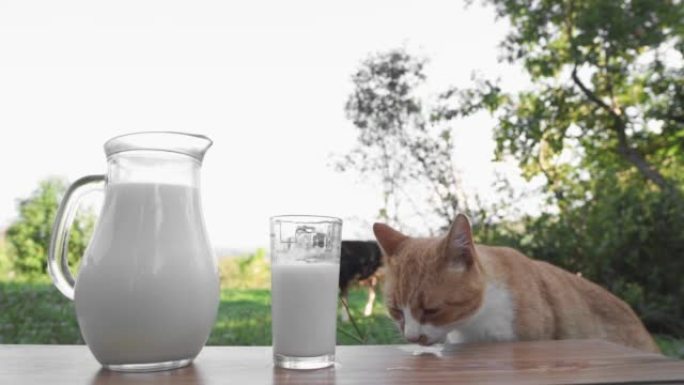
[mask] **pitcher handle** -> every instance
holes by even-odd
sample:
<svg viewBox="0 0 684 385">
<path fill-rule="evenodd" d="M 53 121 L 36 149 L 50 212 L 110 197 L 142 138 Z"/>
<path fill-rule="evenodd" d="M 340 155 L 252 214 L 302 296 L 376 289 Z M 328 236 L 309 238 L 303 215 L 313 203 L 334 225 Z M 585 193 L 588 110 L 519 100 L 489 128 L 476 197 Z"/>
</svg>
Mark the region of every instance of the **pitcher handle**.
<svg viewBox="0 0 684 385">
<path fill-rule="evenodd" d="M 106 180 L 105 175 L 89 175 L 76 180 L 67 190 L 62 200 L 58 209 L 52 231 L 48 255 L 48 270 L 54 284 L 59 290 L 63 294 L 72 301 L 74 298 L 74 289 L 75 281 L 68 265 L 68 242 L 71 229 L 79 202 L 85 194 L 96 189 L 102 189 L 101 184 Z"/>
</svg>

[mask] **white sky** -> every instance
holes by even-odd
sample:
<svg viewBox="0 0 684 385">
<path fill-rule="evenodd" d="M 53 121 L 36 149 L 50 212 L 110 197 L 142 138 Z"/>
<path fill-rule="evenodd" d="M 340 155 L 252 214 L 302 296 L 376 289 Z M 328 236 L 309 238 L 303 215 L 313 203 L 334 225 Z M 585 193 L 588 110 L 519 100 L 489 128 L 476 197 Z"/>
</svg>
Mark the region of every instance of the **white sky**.
<svg viewBox="0 0 684 385">
<path fill-rule="evenodd" d="M 401 46 L 430 58 L 428 73 L 431 88 L 438 91 L 449 85 L 467 86 L 472 72 L 500 78 L 513 87 L 523 82 L 521 70 L 497 63 L 497 46 L 507 30 L 504 22 L 495 22 L 493 10 L 476 5 L 466 8 L 460 1 L 262 1 L 52 1 L 0 1 L 0 227 L 16 217 L 16 198 L 27 196 L 42 178 L 57 174 L 72 181 L 85 174 L 104 173 L 107 165 L 101 144 L 118 134 L 146 130 L 172 130 L 206 134 L 216 142 L 205 158 L 202 189 L 205 217 L 211 237 L 216 246 L 246 248 L 268 245 L 268 219 L 271 215 L 301 213 L 339 216 L 345 220 L 344 237 L 367 238 L 381 200 L 378 187 L 361 181 L 357 175 L 336 173 L 330 165 L 333 154 L 342 154 L 354 145 L 356 132 L 344 115 L 344 104 L 352 88 L 351 75 L 368 54 Z M 483 117 L 471 120 L 458 131 L 457 161 L 466 185 L 485 193 L 493 179 L 491 121 Z"/>
</svg>

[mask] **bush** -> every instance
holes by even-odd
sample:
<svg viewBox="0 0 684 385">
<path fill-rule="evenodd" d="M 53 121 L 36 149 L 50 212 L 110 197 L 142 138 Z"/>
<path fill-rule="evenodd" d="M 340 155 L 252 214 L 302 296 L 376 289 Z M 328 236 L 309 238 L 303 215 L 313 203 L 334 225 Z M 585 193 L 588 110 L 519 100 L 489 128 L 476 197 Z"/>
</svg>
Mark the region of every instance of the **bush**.
<svg viewBox="0 0 684 385">
<path fill-rule="evenodd" d="M 9 244 L 13 269 L 20 279 L 35 280 L 44 279 L 47 275 L 47 256 L 52 228 L 61 198 L 66 188 L 66 184 L 63 180 L 53 178 L 42 181 L 37 189 L 32 192 L 31 196 L 19 202 L 19 217 L 7 230 L 6 238 Z M 94 226 L 94 216 L 90 213 L 79 213 L 74 221 L 69 240 L 69 261 L 71 266 L 75 266 L 84 253 Z"/>
<path fill-rule="evenodd" d="M 270 272 L 270 264 L 266 256 L 266 251 L 263 249 L 258 249 L 255 253 L 245 256 L 224 258 L 219 261 L 219 271 L 222 288 L 243 289 L 266 289 L 270 288 L 271 273 Z"/>
<path fill-rule="evenodd" d="M 516 223 L 518 230 L 510 224 L 502 224 L 487 232 L 482 242 L 516 247 L 531 257 L 547 261 L 573 272 L 580 272 L 585 277 L 603 286 L 630 304 L 639 315 L 651 332 L 680 336 L 684 336 L 684 275 L 684 209 L 680 198 L 670 193 L 650 190 L 635 183 L 623 185 L 606 181 L 593 190 L 599 192 L 585 200 L 584 204 L 565 208 L 559 215 L 545 214 L 538 217 L 524 219 L 522 223 Z"/>
</svg>

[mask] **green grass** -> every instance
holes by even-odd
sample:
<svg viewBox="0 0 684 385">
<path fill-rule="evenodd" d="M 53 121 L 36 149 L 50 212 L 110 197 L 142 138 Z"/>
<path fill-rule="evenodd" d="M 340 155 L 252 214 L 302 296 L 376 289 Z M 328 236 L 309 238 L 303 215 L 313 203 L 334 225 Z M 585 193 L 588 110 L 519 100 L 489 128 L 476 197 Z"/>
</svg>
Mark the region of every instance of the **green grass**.
<svg viewBox="0 0 684 385">
<path fill-rule="evenodd" d="M 684 339 L 679 339 L 664 335 L 656 335 L 655 338 L 656 342 L 659 346 L 664 354 L 668 356 L 684 359 Z"/>
<path fill-rule="evenodd" d="M 83 343 L 76 320 L 73 304 L 61 295 L 52 285 L 47 283 L 33 284 L 13 282 L 0 282 L 0 343 L 79 344 Z M 223 289 L 216 323 L 208 341 L 208 345 L 271 345 L 270 293 L 268 289 Z M 361 310 L 365 304 L 366 292 L 361 290 L 352 290 L 350 294 L 350 302 L 352 313 L 357 322 L 361 335 L 359 335 L 350 322 L 342 322 L 338 317 L 338 344 L 383 344 L 404 343 L 392 321 L 388 318 L 380 296 L 375 305 L 373 317 L 362 317 Z M 664 354 L 674 357 L 684 358 L 684 339 L 678 339 L 667 336 L 657 335 L 656 339 Z"/>
<path fill-rule="evenodd" d="M 82 344 L 73 304 L 59 293 L 51 284 L 32 284 L 12 282 L 0 282 L 0 343 L 71 344 Z M 207 344 L 214 345 L 271 345 L 270 293 L 268 289 L 223 289 L 216 322 Z M 365 292 L 351 291 L 350 296 L 351 310 L 356 319 L 362 335 L 358 336 L 351 323 L 338 320 L 338 344 L 357 344 L 361 343 L 376 344 L 399 343 L 401 340 L 392 322 L 387 316 L 383 305 L 377 301 L 373 317 L 364 317 L 359 314 L 365 303 Z"/>
<path fill-rule="evenodd" d="M 83 343 L 77 325 L 73 304 L 64 297 L 50 284 L 34 284 L 14 282 L 0 282 L 0 343 L 15 343 L 26 344 L 31 343 L 54 344 L 66 344 Z"/>
</svg>

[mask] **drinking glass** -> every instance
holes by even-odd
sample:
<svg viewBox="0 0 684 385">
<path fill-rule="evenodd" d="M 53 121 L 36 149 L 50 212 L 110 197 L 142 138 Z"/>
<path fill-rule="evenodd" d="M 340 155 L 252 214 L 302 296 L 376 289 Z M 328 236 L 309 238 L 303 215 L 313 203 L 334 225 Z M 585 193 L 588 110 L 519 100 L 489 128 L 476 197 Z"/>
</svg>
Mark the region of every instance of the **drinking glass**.
<svg viewBox="0 0 684 385">
<path fill-rule="evenodd" d="M 334 217 L 294 215 L 272 217 L 270 221 L 272 284 L 272 327 L 274 364 L 279 367 L 291 369 L 317 369 L 334 365 L 340 251 L 342 220 Z"/>
</svg>

